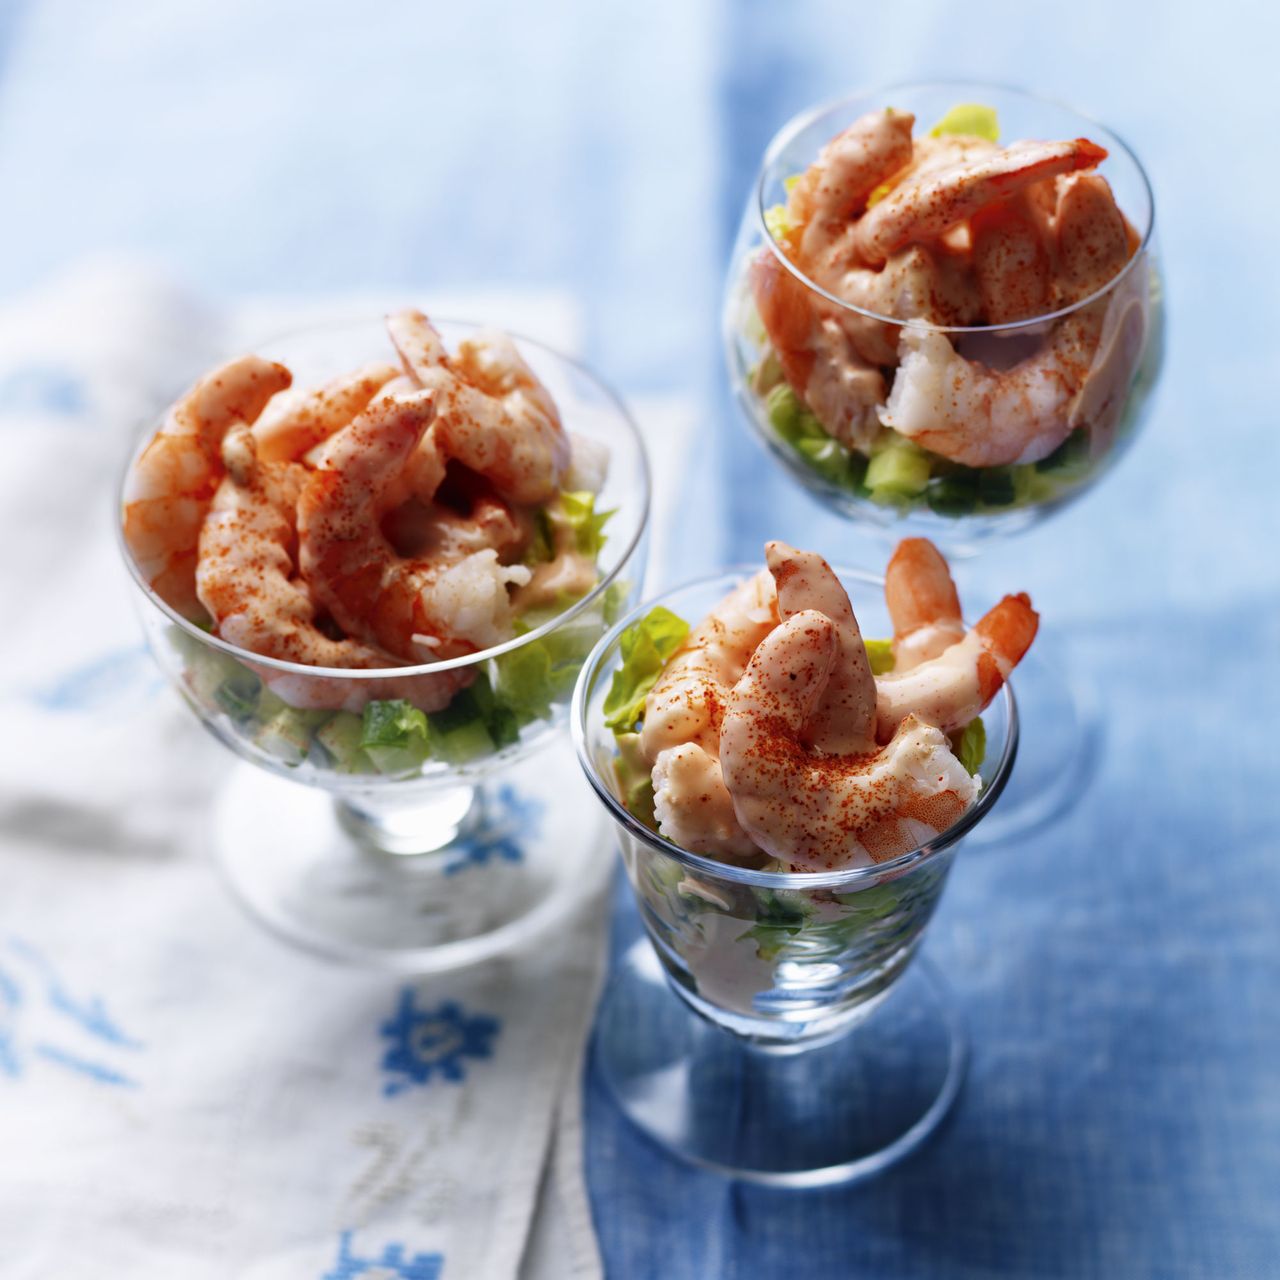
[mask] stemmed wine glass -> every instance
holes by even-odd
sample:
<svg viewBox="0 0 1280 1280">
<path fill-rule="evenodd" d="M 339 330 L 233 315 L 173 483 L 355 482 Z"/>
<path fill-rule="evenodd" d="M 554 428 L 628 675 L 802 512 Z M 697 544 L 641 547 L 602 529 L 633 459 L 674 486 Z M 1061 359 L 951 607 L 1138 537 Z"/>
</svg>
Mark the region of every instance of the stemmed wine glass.
<svg viewBox="0 0 1280 1280">
<path fill-rule="evenodd" d="M 769 1185 L 801 1187 L 851 1181 L 880 1171 L 918 1146 L 936 1127 L 957 1095 L 966 1062 L 965 1038 L 943 982 L 916 953 L 946 881 L 957 846 L 992 810 L 1011 773 L 1019 737 L 1014 697 L 1006 686 L 983 714 L 988 742 L 978 800 L 950 829 L 908 853 L 871 867 L 824 873 L 780 873 L 725 863 L 678 848 L 628 808 L 625 770 L 604 707 L 628 628 L 657 604 L 693 623 L 753 571 L 722 572 L 669 591 L 620 620 L 586 660 L 575 693 L 570 720 L 581 765 L 616 829 L 622 857 L 647 935 L 627 953 L 603 999 L 594 1047 L 598 1069 L 624 1113 L 653 1139 L 688 1161 L 723 1174 Z M 866 635 L 889 634 L 881 580 L 866 572 L 837 569 Z"/>
<path fill-rule="evenodd" d="M 996 539 L 1026 530 L 1079 497 L 1108 472 L 1131 445 L 1147 417 L 1164 350 L 1163 308 L 1154 234 L 1154 202 L 1149 182 L 1136 156 L 1112 131 L 1064 106 L 1021 91 L 984 84 L 950 82 L 897 86 L 812 108 L 787 123 L 769 144 L 741 221 L 729 272 L 723 316 L 729 378 L 747 422 L 773 458 L 824 507 L 886 541 L 909 535 L 929 536 L 952 559 L 973 556 Z M 917 137 L 937 121 L 957 120 L 962 132 L 974 127 L 974 104 L 980 104 L 979 118 L 998 122 L 1001 139 L 1068 139 L 1083 137 L 1106 148 L 1108 156 L 1099 168 L 1132 226 L 1137 245 L 1123 270 L 1098 292 L 1056 312 L 1010 323 L 970 326 L 928 326 L 945 337 L 958 355 L 998 372 L 1039 356 L 1060 326 L 1084 315 L 1102 313 L 1102 329 L 1083 392 L 1073 410 L 1079 422 L 1049 456 L 1011 465 L 971 467 L 952 462 L 887 429 L 865 447 L 847 447 L 828 434 L 786 375 L 757 309 L 750 278 L 759 265 L 785 274 L 784 285 L 804 304 L 857 337 L 861 351 L 899 352 L 905 317 L 871 312 L 820 286 L 793 261 L 784 242 L 788 184 L 814 161 L 823 145 L 868 111 L 885 108 L 914 113 Z M 1042 636 L 1015 676 L 1026 732 L 1018 780 L 983 836 L 994 840 L 1029 831 L 1064 810 L 1079 793 L 1090 764 L 1097 719 L 1086 691 L 1072 688 L 1043 652 L 1053 648 L 1054 620 L 1048 617 Z"/>
<path fill-rule="evenodd" d="M 231 890 L 259 921 L 290 942 L 337 960 L 410 972 L 435 972 L 475 963 L 520 944 L 552 925 L 603 884 L 609 864 L 599 856 L 597 827 L 583 822 L 580 783 L 562 730 L 577 672 L 601 634 L 638 596 L 646 557 L 650 473 L 639 431 L 618 397 L 586 368 L 531 339 L 514 337 L 520 353 L 555 399 L 566 428 L 608 449 L 608 470 L 595 510 L 611 511 L 592 589 L 507 642 L 481 652 L 426 666 L 375 670 L 323 669 L 267 658 L 236 648 L 175 611 L 150 588 L 121 539 L 143 629 L 154 658 L 207 730 L 244 761 L 218 793 L 211 830 L 215 858 Z M 299 386 L 311 386 L 386 352 L 386 333 L 380 320 L 315 328 L 262 343 L 257 353 L 287 365 Z M 473 678 L 446 708 L 430 714 L 380 692 L 377 682 L 464 667 Z M 364 711 L 303 710 L 285 701 L 290 677 L 307 685 L 330 680 L 342 695 L 334 702 Z M 443 321 L 436 324 L 450 347 L 479 330 L 473 324 Z M 125 476 L 151 430 L 128 459 Z"/>
</svg>

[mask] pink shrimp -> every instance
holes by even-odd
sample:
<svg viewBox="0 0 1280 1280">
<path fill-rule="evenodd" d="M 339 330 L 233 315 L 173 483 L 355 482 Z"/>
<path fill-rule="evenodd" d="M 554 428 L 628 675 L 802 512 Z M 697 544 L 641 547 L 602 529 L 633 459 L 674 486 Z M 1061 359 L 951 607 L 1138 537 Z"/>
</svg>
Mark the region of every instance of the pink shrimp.
<svg viewBox="0 0 1280 1280">
<path fill-rule="evenodd" d="M 907 671 L 937 656 L 964 638 L 965 632 L 958 595 L 946 561 L 930 540 L 918 537 L 901 539 L 890 560 L 885 573 L 885 598 L 894 627 L 893 646 L 895 673 Z"/>
<path fill-rule="evenodd" d="M 804 730 L 823 698 L 842 648 L 836 624 L 819 611 L 805 610 L 784 621 L 761 642 L 728 701 L 721 734 L 720 757 L 724 783 L 741 826 L 764 851 L 790 865 L 817 871 L 869 865 L 904 853 L 953 824 L 975 795 L 975 783 L 951 753 L 941 731 L 907 717 L 884 748 L 856 754 L 828 754 L 815 751 L 804 742 Z"/>
<path fill-rule="evenodd" d="M 421 386 L 434 392 L 437 411 L 435 434 L 443 453 L 486 477 L 500 494 L 516 503 L 534 504 L 546 501 L 558 491 L 570 462 L 570 445 L 552 397 L 520 355 L 509 336 L 496 332 L 480 334 L 459 344 L 457 355 L 450 355 L 428 318 L 420 311 L 406 310 L 387 317 L 388 331 L 406 369 Z"/>
<path fill-rule="evenodd" d="M 866 265 L 876 266 L 885 261 L 889 254 L 910 242 L 936 239 L 986 206 L 1009 197 L 1031 185 L 1061 174 L 1093 167 L 1106 158 L 1107 150 L 1082 137 L 1068 142 L 1018 142 L 974 160 L 923 173 L 894 187 L 859 220 L 852 242 L 853 251 Z"/>
<path fill-rule="evenodd" d="M 385 363 L 375 363 L 341 375 L 322 386 L 304 392 L 278 396 L 262 413 L 253 426 L 256 457 L 263 462 L 296 461 L 344 427 L 366 408 L 373 397 L 400 373 L 396 366 Z"/>
<path fill-rule="evenodd" d="M 199 599 L 208 610 L 220 638 L 250 652 L 302 665 L 336 668 L 377 669 L 401 666 L 401 660 L 356 640 L 328 636 L 316 626 L 316 606 L 304 582 L 297 576 L 293 553 L 296 542 L 294 518 L 298 495 L 306 479 L 305 469 L 296 463 L 263 461 L 258 457 L 254 432 L 244 425 L 227 432 L 222 450 L 227 469 L 201 530 L 196 580 Z M 359 711 L 370 698 L 406 697 L 425 710 L 439 710 L 473 677 L 465 670 L 374 680 L 348 680 L 286 672 L 263 664 L 249 664 L 279 697 L 297 707 Z"/>
<path fill-rule="evenodd" d="M 311 475 L 298 501 L 299 563 L 314 595 L 345 631 L 400 657 L 420 660 L 423 653 L 442 658 L 490 646 L 510 635 L 511 611 L 506 585 L 527 583 L 531 572 L 526 567 L 500 565 L 496 549 L 480 550 L 451 565 L 435 559 L 400 556 L 380 527 L 397 493 L 399 477 L 435 414 L 435 392 L 425 391 L 408 398 L 383 397 L 328 443 L 323 465 Z"/>
<path fill-rule="evenodd" d="M 190 618 L 202 617 L 195 579 L 200 528 L 223 473 L 221 450 L 223 437 L 233 425 L 255 421 L 273 395 L 289 387 L 292 376 L 284 366 L 246 355 L 209 373 L 172 407 L 163 425 L 138 457 L 125 483 L 123 519 L 124 538 L 140 571 L 155 592 L 174 609 Z"/>
</svg>

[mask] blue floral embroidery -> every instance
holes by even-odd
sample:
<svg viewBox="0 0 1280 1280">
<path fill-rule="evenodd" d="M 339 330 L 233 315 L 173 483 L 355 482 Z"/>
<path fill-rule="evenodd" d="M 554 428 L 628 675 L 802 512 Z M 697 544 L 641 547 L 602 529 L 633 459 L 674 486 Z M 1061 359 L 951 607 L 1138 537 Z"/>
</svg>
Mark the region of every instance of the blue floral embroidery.
<svg viewBox="0 0 1280 1280">
<path fill-rule="evenodd" d="M 391 1078 L 384 1083 L 384 1094 L 391 1096 L 413 1085 L 427 1084 L 435 1073 L 454 1083 L 462 1082 L 466 1075 L 463 1058 L 485 1059 L 492 1056 L 492 1042 L 501 1027 L 498 1019 L 485 1015 L 469 1015 L 455 1002 L 446 1002 L 431 1011 L 417 1008 L 415 988 L 407 986 L 402 989 L 396 1014 L 382 1025 L 381 1033 L 390 1043 L 381 1065 Z"/>
<path fill-rule="evenodd" d="M 320 1280 L 440 1280 L 444 1259 L 440 1253 L 417 1253 L 406 1259 L 404 1245 L 394 1242 L 385 1246 L 380 1257 L 357 1257 L 351 1250 L 353 1231 L 344 1231 L 340 1236 L 338 1256 L 332 1269 L 326 1271 Z"/>
<path fill-rule="evenodd" d="M 455 842 L 451 849 L 453 860 L 445 865 L 445 874 L 453 875 L 472 866 L 482 866 L 498 859 L 516 864 L 524 859 L 521 837 L 528 839 L 537 837 L 544 805 L 541 801 L 528 797 L 522 797 L 510 784 L 504 784 L 498 790 L 490 812 L 479 829 Z"/>
<path fill-rule="evenodd" d="M 87 1055 L 75 1048 L 42 1040 L 24 1046 L 19 1040 L 19 1011 L 32 1006 L 24 1004 L 24 988 L 12 973 L 0 969 L 0 1073 L 16 1079 L 22 1075 L 27 1057 L 36 1058 L 82 1075 L 98 1083 L 122 1087 L 136 1087 L 138 1082 L 109 1063 Z M 141 1042 L 126 1034 L 108 1013 L 101 997 L 77 998 L 64 984 L 51 963 L 31 944 L 19 939 L 9 939 L 8 950 L 38 975 L 34 985 L 36 990 L 43 988 L 43 1006 L 95 1040 L 118 1049 L 137 1050 L 143 1047 Z"/>
<path fill-rule="evenodd" d="M 56 365 L 32 363 L 13 369 L 0 379 L 0 413 L 20 413 L 41 412 L 61 416 L 76 416 L 86 411 L 88 402 L 83 381 L 68 370 Z"/>
</svg>

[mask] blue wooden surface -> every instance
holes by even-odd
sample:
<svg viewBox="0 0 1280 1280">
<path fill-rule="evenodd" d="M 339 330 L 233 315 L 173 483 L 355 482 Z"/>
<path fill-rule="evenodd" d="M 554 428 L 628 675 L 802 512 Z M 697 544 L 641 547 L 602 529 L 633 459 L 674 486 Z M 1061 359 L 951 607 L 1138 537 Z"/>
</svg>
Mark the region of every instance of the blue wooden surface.
<svg viewBox="0 0 1280 1280">
<path fill-rule="evenodd" d="M 698 398 L 708 424 L 691 468 L 681 544 L 687 571 L 757 554 L 763 536 L 782 536 L 850 561 L 869 546 L 768 469 L 725 399 L 716 332 L 721 271 L 758 154 L 774 129 L 799 107 L 858 86 L 945 74 L 1028 84 L 1105 119 L 1133 144 L 1153 176 L 1170 306 L 1170 347 L 1158 405 L 1147 435 L 1107 482 L 1065 515 L 964 569 L 961 585 L 980 596 L 1027 587 L 1095 687 L 1110 722 L 1098 779 L 1074 814 L 1025 846 L 965 858 L 954 877 L 928 946 L 960 992 L 976 1045 L 971 1078 L 957 1114 L 927 1151 L 869 1187 L 795 1197 L 746 1189 L 672 1165 L 617 1119 L 594 1081 L 588 1091 L 589 1174 L 603 1249 L 615 1277 L 1253 1277 L 1280 1270 L 1280 876 L 1273 738 L 1280 718 L 1280 582 L 1275 321 L 1280 275 L 1273 230 L 1280 187 L 1272 65 L 1280 21 L 1267 9 L 1237 4 L 1023 6 L 922 0 L 909 6 L 744 3 L 546 4 L 256 6 L 241 0 L 171 6 L 11 0 L 0 16 L 0 292 L 14 292 L 90 250 L 144 251 L 215 299 L 256 291 L 406 290 L 508 284 L 571 289 L 586 307 L 588 359 L 626 391 L 682 391 Z M 729 521 L 706 528 L 696 497 L 725 491 Z M 615 930 L 620 945 L 636 927 L 624 903 Z"/>
</svg>

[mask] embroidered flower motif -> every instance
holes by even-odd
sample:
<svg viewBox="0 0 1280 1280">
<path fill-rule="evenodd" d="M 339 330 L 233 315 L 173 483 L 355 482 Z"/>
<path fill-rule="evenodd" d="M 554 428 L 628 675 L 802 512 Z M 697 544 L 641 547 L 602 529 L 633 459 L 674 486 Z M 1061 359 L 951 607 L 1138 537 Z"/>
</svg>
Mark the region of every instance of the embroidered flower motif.
<svg viewBox="0 0 1280 1280">
<path fill-rule="evenodd" d="M 435 1073 L 449 1081 L 459 1084 L 465 1077 L 464 1058 L 484 1059 L 492 1056 L 492 1042 L 501 1027 L 498 1019 L 485 1015 L 469 1015 L 455 1002 L 446 1002 L 431 1011 L 417 1008 L 415 988 L 407 986 L 402 989 L 396 1014 L 382 1025 L 381 1034 L 391 1043 L 383 1058 L 383 1068 L 391 1077 L 384 1085 L 384 1094 L 391 1096 L 413 1085 L 428 1084 Z"/>
<path fill-rule="evenodd" d="M 445 867 L 445 874 L 453 875 L 472 866 L 482 866 L 497 860 L 517 863 L 523 860 L 522 839 L 536 838 L 544 805 L 540 800 L 522 796 L 510 784 L 504 784 L 498 790 L 490 811 L 479 830 L 461 838 L 450 847 L 453 858 Z"/>
<path fill-rule="evenodd" d="M 36 1058 L 87 1077 L 98 1083 L 135 1088 L 138 1082 L 98 1055 L 103 1049 L 137 1051 L 144 1046 L 124 1031 L 110 1015 L 101 997 L 75 995 L 46 956 L 29 942 L 10 937 L 5 951 L 21 961 L 24 969 L 8 972 L 0 967 L 0 1074 L 14 1079 L 21 1077 L 28 1061 Z M 74 1044 L 62 1043 L 62 1033 L 50 1041 L 30 1033 L 31 1018 L 50 1022 L 52 1026 L 71 1024 L 73 1038 L 90 1039 L 98 1043 L 93 1057 Z M 23 982 L 29 972 L 35 978 Z"/>
<path fill-rule="evenodd" d="M 345 1231 L 340 1235 L 338 1256 L 332 1269 L 326 1271 L 320 1280 L 440 1280 L 444 1259 L 440 1253 L 416 1253 L 411 1257 L 406 1257 L 404 1244 L 396 1242 L 387 1244 L 379 1257 L 358 1257 L 351 1250 L 353 1231 Z"/>
</svg>

